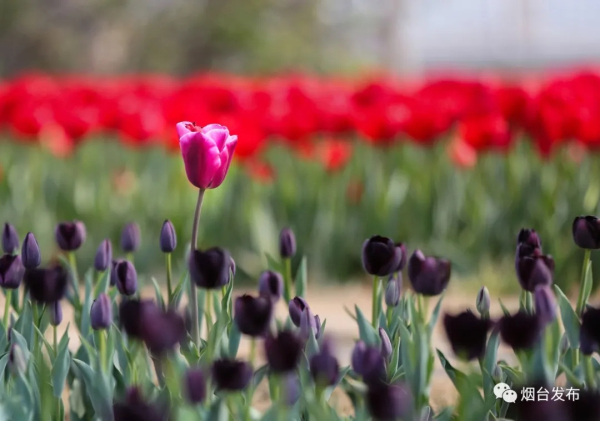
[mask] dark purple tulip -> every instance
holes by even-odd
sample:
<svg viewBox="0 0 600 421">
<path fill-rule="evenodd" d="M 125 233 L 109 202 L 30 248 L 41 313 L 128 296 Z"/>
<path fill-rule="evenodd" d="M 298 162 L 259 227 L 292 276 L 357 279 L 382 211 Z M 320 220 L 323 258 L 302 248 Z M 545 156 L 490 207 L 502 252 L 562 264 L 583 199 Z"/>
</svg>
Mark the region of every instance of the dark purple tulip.
<svg viewBox="0 0 600 421">
<path fill-rule="evenodd" d="M 399 271 L 398 273 L 391 275 L 386 286 L 385 295 L 385 302 L 387 307 L 394 307 L 398 305 L 400 299 L 402 284 L 402 275 Z"/>
<path fill-rule="evenodd" d="M 111 262 L 110 271 L 111 269 L 110 276 L 110 286 L 116 286 L 117 282 L 117 275 L 116 268 L 117 266 L 120 262 L 120 260 L 112 260 Z"/>
<path fill-rule="evenodd" d="M 86 228 L 82 221 L 74 221 L 72 222 L 63 222 L 56 225 L 55 234 L 56 241 L 61 250 L 66 251 L 74 251 L 80 248 L 85 241 L 86 237 Z"/>
<path fill-rule="evenodd" d="M 408 263 L 408 271 L 409 279 L 415 292 L 427 296 L 435 296 L 441 294 L 445 289 L 449 283 L 451 272 L 451 263 L 449 260 L 432 257 L 427 257 L 419 250 L 415 250 Z"/>
<path fill-rule="evenodd" d="M 212 378 L 214 381 L 218 390 L 236 391 L 240 391 L 246 388 L 252 379 L 253 373 L 252 367 L 247 362 L 229 359 L 220 359 L 214 361 L 212 367 Z"/>
<path fill-rule="evenodd" d="M 126 225 L 123 229 L 121 236 L 121 247 L 123 251 L 128 253 L 135 252 L 139 248 L 141 240 L 140 228 L 135 222 L 131 222 Z"/>
<path fill-rule="evenodd" d="M 446 314 L 444 318 L 444 326 L 449 341 L 455 354 L 460 357 L 469 360 L 475 359 L 481 357 L 485 353 L 487 334 L 492 324 L 489 319 L 480 319 L 470 311 L 466 311 L 455 316 Z"/>
<path fill-rule="evenodd" d="M 186 338 L 186 331 L 184 318 L 173 310 L 168 310 L 164 312 L 155 305 L 153 306 L 143 306 L 141 312 L 139 333 L 144 342 L 153 355 L 161 355 L 171 350 L 178 344 Z"/>
<path fill-rule="evenodd" d="M 25 270 L 19 255 L 5 254 L 0 258 L 0 287 L 7 289 L 16 289 L 20 286 Z"/>
<path fill-rule="evenodd" d="M 50 324 L 54 326 L 57 326 L 62 322 L 63 318 L 62 305 L 61 307 L 60 301 L 57 301 L 57 302 L 50 304 L 49 314 Z"/>
<path fill-rule="evenodd" d="M 280 256 L 283 258 L 290 258 L 294 256 L 296 252 L 296 241 L 294 233 L 289 227 L 286 227 L 281 230 L 280 235 Z"/>
<path fill-rule="evenodd" d="M 129 389 L 125 402 L 115 403 L 113 407 L 113 411 L 114 421 L 168 421 L 169 415 L 166 407 L 147 402 L 143 399 L 139 390 L 136 387 Z"/>
<path fill-rule="evenodd" d="M 538 400 L 529 401 L 523 400 L 522 391 L 524 387 L 514 388 L 518 395 L 515 404 L 515 408 L 518 415 L 516 419 L 520 421 L 536 421 L 540 420 L 549 421 L 571 421 L 568 412 L 567 401 L 556 401 L 552 400 L 552 387 L 548 385 L 538 384 L 527 386 L 534 389 L 536 394 L 542 388 L 550 392 L 548 395 L 548 401 Z M 586 418 L 574 418 L 573 421 L 582 421 Z M 566 400 L 565 396 L 562 398 Z"/>
<path fill-rule="evenodd" d="M 569 400 L 565 402 L 572 421 L 595 421 L 600 420 L 600 392 L 588 390 L 579 390 L 579 398 L 576 400 Z"/>
<path fill-rule="evenodd" d="M 549 286 L 543 285 L 539 285 L 535 288 L 534 295 L 535 310 L 542 323 L 551 323 L 556 319 L 557 313 L 557 303 L 554 294 Z"/>
<path fill-rule="evenodd" d="M 351 364 L 354 371 L 361 376 L 362 376 L 365 383 L 376 382 L 382 379 L 385 375 L 385 365 L 384 358 L 379 348 L 373 347 L 369 347 L 362 341 L 358 341 L 353 350 L 351 358 Z"/>
<path fill-rule="evenodd" d="M 526 229 L 524 228 L 520 230 L 517 239 L 517 256 L 524 256 L 533 254 L 537 248 L 541 252 L 542 247 L 541 240 L 537 233 L 534 229 Z"/>
<path fill-rule="evenodd" d="M 326 340 L 321 347 L 320 351 L 311 357 L 309 362 L 310 370 L 313 380 L 318 384 L 325 387 L 335 385 L 339 378 L 339 363 L 331 351 L 331 346 Z"/>
<path fill-rule="evenodd" d="M 398 265 L 395 272 L 399 272 L 403 270 L 406 265 L 407 261 L 407 254 L 406 247 L 404 243 L 396 243 L 396 249 L 399 250 L 400 256 L 400 260 Z"/>
<path fill-rule="evenodd" d="M 124 300 L 119 307 L 119 322 L 128 336 L 134 338 L 141 339 L 143 314 L 147 308 L 158 307 L 152 300 L 145 300 L 142 301 L 138 300 L 132 299 L 130 300 Z M 150 311 L 157 311 L 158 309 L 153 309 Z"/>
<path fill-rule="evenodd" d="M 240 297 L 236 298 L 234 306 L 234 320 L 241 333 L 247 335 L 254 337 L 260 337 L 267 333 L 270 326 L 273 314 L 273 306 L 271 300 L 267 297 L 253 297 L 249 295 L 243 295 Z"/>
<path fill-rule="evenodd" d="M 576 245 L 585 249 L 600 249 L 600 220 L 594 216 L 580 216 L 575 218 L 572 228 L 573 239 Z"/>
<path fill-rule="evenodd" d="M 175 250 L 177 243 L 177 238 L 175 230 L 173 225 L 170 220 L 165 220 L 162 227 L 160 235 L 160 248 L 163 253 L 171 253 Z"/>
<path fill-rule="evenodd" d="M 288 406 L 292 406 L 299 400 L 302 390 L 299 378 L 297 374 L 293 372 L 291 372 L 283 375 L 284 389 L 284 401 Z"/>
<path fill-rule="evenodd" d="M 551 256 L 547 255 L 534 254 L 534 255 L 517 258 L 517 277 L 523 289 L 530 292 L 534 292 L 536 286 L 541 285 L 551 285 L 553 281 L 554 261 Z"/>
<path fill-rule="evenodd" d="M 289 303 L 289 314 L 292 321 L 295 326 L 300 327 L 302 313 L 305 309 L 309 307 L 306 301 L 301 297 L 295 296 Z"/>
<path fill-rule="evenodd" d="M 58 265 L 49 268 L 33 269 L 25 271 L 24 280 L 25 285 L 29 292 L 31 299 L 41 303 L 53 303 L 60 300 L 65 296 L 67 288 L 69 274 L 62 266 Z"/>
<path fill-rule="evenodd" d="M 112 258 L 112 245 L 110 239 L 104 239 L 100 244 L 97 250 L 94 261 L 94 266 L 97 272 L 101 272 L 105 271 L 111 266 Z"/>
<path fill-rule="evenodd" d="M 211 289 L 217 289 L 228 284 L 230 279 L 231 257 L 228 251 L 221 248 L 216 247 L 204 251 L 198 250 L 194 250 L 190 253 L 188 262 L 190 275 L 191 280 L 200 288 Z"/>
<path fill-rule="evenodd" d="M 19 237 L 17 232 L 14 226 L 8 223 L 5 223 L 2 232 L 2 248 L 4 253 L 9 254 L 13 254 L 19 247 Z"/>
<path fill-rule="evenodd" d="M 401 262 L 402 252 L 401 248 L 397 247 L 392 240 L 386 237 L 378 236 L 374 236 L 364 242 L 362 250 L 362 261 L 364 270 L 371 275 L 382 276 L 386 276 L 397 270 Z"/>
<path fill-rule="evenodd" d="M 286 373 L 295 370 L 297 366 L 303 351 L 303 341 L 293 333 L 289 331 L 281 331 L 275 336 L 268 334 L 264 342 L 266 359 L 272 371 L 279 373 Z"/>
<path fill-rule="evenodd" d="M 188 402 L 194 405 L 200 404 L 205 400 L 206 394 L 206 385 L 204 373 L 201 369 L 197 368 L 195 369 L 189 369 L 186 374 L 185 378 L 185 382 L 184 389 L 186 398 Z"/>
<path fill-rule="evenodd" d="M 114 273 L 116 278 L 116 285 L 120 293 L 127 296 L 135 295 L 137 288 L 137 273 L 135 268 L 133 264 L 126 260 L 120 260 L 116 265 L 114 269 Z"/>
<path fill-rule="evenodd" d="M 311 331 L 315 336 L 316 339 L 318 339 L 320 335 L 320 320 L 318 316 L 314 316 L 311 310 L 307 307 L 302 313 L 301 317 L 300 326 L 300 334 L 303 339 L 308 339 Z"/>
<path fill-rule="evenodd" d="M 409 412 L 412 405 L 412 399 L 410 393 L 406 387 L 398 384 L 389 384 L 382 382 L 369 383 L 366 398 L 367 407 L 374 420 L 379 420 L 392 421 L 406 416 Z"/>
<path fill-rule="evenodd" d="M 543 325 L 537 315 L 530 315 L 524 312 L 519 312 L 513 315 L 502 317 L 499 323 L 500 333 L 502 340 L 516 351 L 528 349 L 534 346 L 541 336 Z"/>
<path fill-rule="evenodd" d="M 283 291 L 283 278 L 281 274 L 274 271 L 268 270 L 263 272 L 262 272 L 259 278 L 259 291 L 260 295 L 268 297 L 274 302 L 278 301 L 282 295 Z"/>
<path fill-rule="evenodd" d="M 110 299 L 105 293 L 101 293 L 95 301 L 92 304 L 90 312 L 91 327 L 95 330 L 107 329 L 111 326 L 112 322 L 112 304 Z"/>
<path fill-rule="evenodd" d="M 391 357 L 393 351 L 391 342 L 389 337 L 387 333 L 383 328 L 379 327 L 378 331 L 380 339 L 381 339 L 381 353 L 385 360 L 386 359 L 390 357 Z"/>
<path fill-rule="evenodd" d="M 22 246 L 21 255 L 22 263 L 26 269 L 34 269 L 38 267 L 41 263 L 41 255 L 38 243 L 33 233 L 29 232 L 26 236 L 23 242 Z"/>
<path fill-rule="evenodd" d="M 591 307 L 587 307 L 582 316 L 582 321 L 580 331 L 580 346 L 581 352 L 585 355 L 590 355 L 600 349 L 600 309 Z"/>
</svg>

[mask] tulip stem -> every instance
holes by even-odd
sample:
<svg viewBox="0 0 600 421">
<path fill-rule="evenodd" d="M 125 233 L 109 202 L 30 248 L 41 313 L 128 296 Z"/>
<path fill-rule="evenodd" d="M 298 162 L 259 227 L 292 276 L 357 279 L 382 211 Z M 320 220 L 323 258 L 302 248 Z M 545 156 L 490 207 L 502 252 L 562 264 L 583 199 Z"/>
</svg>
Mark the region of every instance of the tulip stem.
<svg viewBox="0 0 600 421">
<path fill-rule="evenodd" d="M 12 300 L 12 289 L 7 289 L 6 291 L 4 312 L 3 321 L 4 328 L 8 331 L 8 323 L 10 312 L 10 308 Z"/>
<path fill-rule="evenodd" d="M 104 332 L 103 330 L 100 330 L 96 333 L 98 334 L 99 350 L 100 370 L 103 371 L 106 369 L 106 342 Z"/>
<path fill-rule="evenodd" d="M 585 280 L 586 278 L 588 262 L 590 261 L 591 253 L 591 249 L 585 249 L 583 264 L 579 287 L 579 293 L 578 297 L 576 310 L 576 314 L 581 317 L 583 311 L 586 304 L 585 301 L 587 299 L 585 290 L 588 289 Z"/>
<path fill-rule="evenodd" d="M 211 329 L 212 323 L 212 294 L 213 296 L 212 290 L 208 289 L 206 290 L 205 299 L 205 313 L 207 330 L 206 335 L 207 333 L 207 338 L 208 340 L 208 335 Z"/>
<path fill-rule="evenodd" d="M 372 325 L 374 328 L 378 328 L 379 305 L 380 304 L 379 299 L 379 293 L 380 281 L 379 276 L 375 275 L 373 280 L 372 293 Z"/>
<path fill-rule="evenodd" d="M 284 264 L 284 297 L 287 304 L 292 298 L 292 273 L 291 258 L 283 258 Z"/>
<path fill-rule="evenodd" d="M 586 385 L 588 390 L 591 389 L 593 390 L 596 389 L 596 385 L 594 369 L 592 360 L 592 356 L 583 356 L 583 363 L 586 380 Z"/>
<path fill-rule="evenodd" d="M 532 293 L 528 291 L 525 291 L 525 309 L 528 314 L 533 315 L 534 313 L 533 304 L 533 300 Z"/>
<path fill-rule="evenodd" d="M 57 326 L 53 326 L 53 345 L 55 356 L 56 359 L 58 355 L 58 349 L 57 330 Z"/>
<path fill-rule="evenodd" d="M 256 352 L 256 342 L 254 337 L 253 336 L 250 340 L 250 344 L 249 361 L 252 367 L 254 367 L 254 363 Z"/>
<path fill-rule="evenodd" d="M 79 280 L 76 260 L 74 252 L 67 252 L 68 256 L 69 264 L 71 268 L 71 275 L 70 279 L 72 284 L 74 296 L 74 300 L 78 308 L 79 306 Z"/>
<path fill-rule="evenodd" d="M 167 253 L 166 256 L 166 268 L 167 274 L 166 272 L 167 284 L 167 290 L 168 294 L 167 299 L 167 303 L 169 307 L 171 306 L 172 294 L 172 270 L 171 257 L 171 253 Z"/>
<path fill-rule="evenodd" d="M 198 322 L 198 304 L 196 286 L 193 281 L 190 280 L 190 301 L 192 321 L 192 339 L 194 344 L 198 345 L 200 338 L 200 334 Z M 191 245 L 192 253 L 197 247 L 198 228 L 201 211 L 205 190 L 200 188 L 199 191 L 193 222 Z"/>
</svg>

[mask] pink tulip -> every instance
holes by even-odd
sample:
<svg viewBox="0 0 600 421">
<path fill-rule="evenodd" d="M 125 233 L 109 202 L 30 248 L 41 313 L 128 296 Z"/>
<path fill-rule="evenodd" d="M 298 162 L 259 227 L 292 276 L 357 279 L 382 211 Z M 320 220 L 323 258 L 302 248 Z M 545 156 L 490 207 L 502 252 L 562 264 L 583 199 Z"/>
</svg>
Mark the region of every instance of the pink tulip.
<svg viewBox="0 0 600 421">
<path fill-rule="evenodd" d="M 193 185 L 201 189 L 211 189 L 220 186 L 226 177 L 237 143 L 237 136 L 231 136 L 227 128 L 218 124 L 211 124 L 204 127 L 198 127 L 193 123 L 184 121 L 175 125 L 180 139 L 180 146 L 188 179 Z"/>
</svg>

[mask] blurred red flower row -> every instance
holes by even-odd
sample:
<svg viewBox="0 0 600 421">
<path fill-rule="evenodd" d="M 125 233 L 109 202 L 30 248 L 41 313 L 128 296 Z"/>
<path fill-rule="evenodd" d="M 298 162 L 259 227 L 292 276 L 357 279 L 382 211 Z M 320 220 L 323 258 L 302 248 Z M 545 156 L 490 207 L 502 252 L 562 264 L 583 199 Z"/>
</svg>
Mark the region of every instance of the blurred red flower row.
<svg viewBox="0 0 600 421">
<path fill-rule="evenodd" d="M 178 121 L 191 120 L 200 125 L 216 122 L 227 126 L 239 139 L 235 158 L 251 162 L 269 141 L 285 142 L 304 156 L 316 158 L 329 170 L 341 169 L 352 155 L 351 138 L 356 137 L 372 144 L 384 146 L 401 141 L 410 141 L 426 146 L 449 137 L 449 154 L 456 163 L 463 166 L 473 166 L 479 153 L 487 151 L 507 151 L 519 135 L 526 135 L 544 158 L 563 142 L 574 141 L 585 148 L 600 147 L 600 73 L 579 72 L 526 82 L 449 78 L 409 83 L 382 77 L 360 80 L 299 76 L 264 78 L 243 78 L 217 74 L 200 75 L 182 79 L 153 75 L 141 75 L 120 77 L 54 76 L 29 74 L 0 83 L 0 124 L 18 141 L 46 143 L 57 155 L 68 155 L 76 145 L 95 134 L 113 133 L 125 144 L 135 147 L 159 144 L 171 150 L 180 149 L 174 126 Z M 258 171 L 268 180 L 268 170 Z M 252 164 L 254 171 L 262 167 Z"/>
</svg>

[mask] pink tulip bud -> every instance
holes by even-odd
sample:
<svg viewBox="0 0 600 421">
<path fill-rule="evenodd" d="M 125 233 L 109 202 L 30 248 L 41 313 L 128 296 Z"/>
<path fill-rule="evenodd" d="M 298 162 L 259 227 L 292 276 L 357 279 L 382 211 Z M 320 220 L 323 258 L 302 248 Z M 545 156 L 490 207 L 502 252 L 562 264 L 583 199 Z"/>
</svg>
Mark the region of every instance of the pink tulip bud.
<svg viewBox="0 0 600 421">
<path fill-rule="evenodd" d="M 230 165 L 237 142 L 237 136 L 230 136 L 227 127 L 216 124 L 211 124 L 204 127 L 197 126 L 193 123 L 184 121 L 177 124 L 177 132 L 180 138 L 180 146 L 188 179 L 193 185 L 201 189 L 215 188 L 221 185 L 224 180 Z"/>
</svg>

